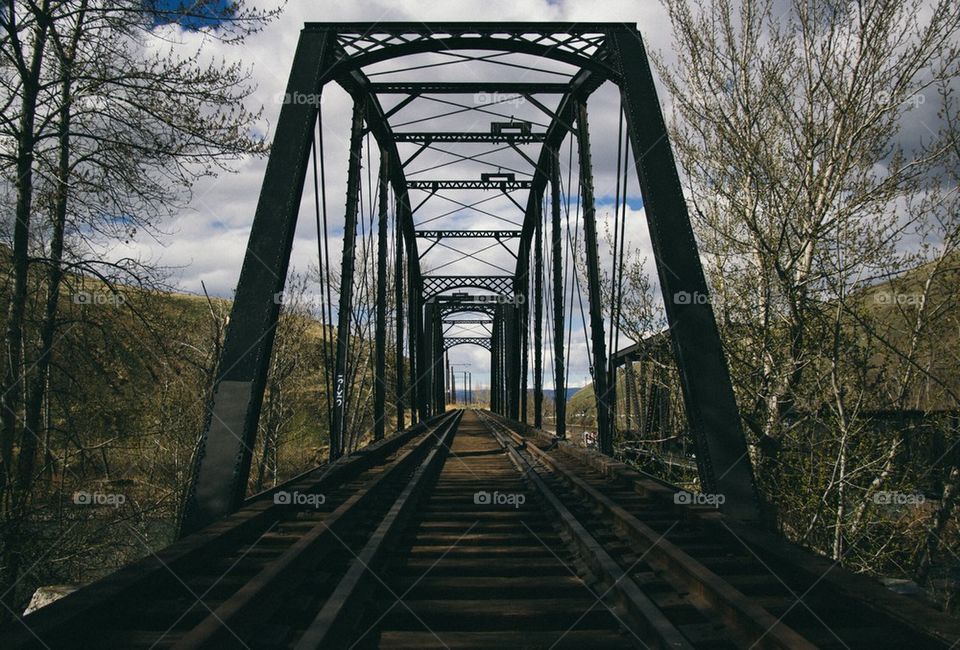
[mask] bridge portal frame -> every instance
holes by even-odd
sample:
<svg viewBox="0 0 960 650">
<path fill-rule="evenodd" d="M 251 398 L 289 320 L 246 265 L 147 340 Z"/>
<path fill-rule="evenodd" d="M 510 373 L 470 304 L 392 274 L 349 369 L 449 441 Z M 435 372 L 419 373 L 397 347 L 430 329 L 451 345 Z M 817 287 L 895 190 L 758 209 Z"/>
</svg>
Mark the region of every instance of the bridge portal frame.
<svg viewBox="0 0 960 650">
<path fill-rule="evenodd" d="M 442 308 L 425 324 L 422 277 L 407 182 L 392 130 L 363 66 L 411 54 L 463 50 L 486 50 L 528 54 L 576 66 L 545 133 L 536 137 L 544 142 L 531 180 L 513 282 L 515 295 L 526 295 L 529 255 L 538 223 L 543 222 L 542 205 L 547 182 L 557 187 L 556 157 L 566 135 L 577 137 L 582 154 L 589 154 L 585 101 L 606 80 L 618 85 L 643 201 L 690 428 L 697 448 L 697 462 L 703 490 L 725 494 L 727 513 L 745 519 L 757 518 L 757 502 L 750 460 L 710 300 L 679 300 L 681 296 L 709 294 L 642 38 L 633 24 L 609 23 L 308 23 L 301 33 L 287 86 L 287 96 L 320 97 L 326 83 L 337 82 L 355 99 L 355 116 L 366 125 L 388 162 L 383 169 L 397 198 L 397 219 L 407 260 L 408 318 L 411 418 L 421 421 L 443 407 L 442 389 L 436 387 L 435 361 L 443 357 L 442 336 L 436 334 Z M 182 511 L 181 534 L 189 533 L 237 509 L 243 504 L 280 305 L 275 298 L 284 287 L 319 106 L 317 102 L 287 102 L 282 107 L 239 280 L 204 433 L 198 443 L 193 474 Z M 497 407 L 516 419 L 526 415 L 524 342 L 529 310 L 497 305 L 491 345 L 497 379 Z M 331 429 L 331 461 L 343 454 L 344 382 L 348 333 L 342 326 L 337 333 L 335 380 L 337 391 Z M 595 242 L 588 242 L 587 251 L 591 336 L 601 351 L 604 338 Z M 602 452 L 613 453 L 613 432 L 606 390 L 596 390 Z M 614 385 L 605 358 L 593 368 L 595 386 Z M 356 217 L 351 198 L 356 180 L 349 181 L 347 193 L 347 228 Z M 350 160 L 359 159 L 362 138 L 351 138 Z M 341 285 L 352 285 L 352 267 L 348 262 Z M 531 84 L 527 94 L 559 91 Z M 416 83 L 389 91 L 417 94 Z M 341 291 L 339 315 L 352 307 Z M 344 237 L 345 260 L 354 255 Z M 539 332 L 543 322 L 538 316 L 532 326 Z"/>
</svg>

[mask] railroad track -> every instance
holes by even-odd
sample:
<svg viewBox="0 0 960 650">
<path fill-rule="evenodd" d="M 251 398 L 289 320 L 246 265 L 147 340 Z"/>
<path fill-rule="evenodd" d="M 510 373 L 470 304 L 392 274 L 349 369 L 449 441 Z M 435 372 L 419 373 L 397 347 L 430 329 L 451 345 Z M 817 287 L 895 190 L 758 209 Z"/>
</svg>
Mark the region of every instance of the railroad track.
<svg viewBox="0 0 960 650">
<path fill-rule="evenodd" d="M 303 597 L 303 590 L 315 589 L 319 598 L 347 572 L 355 548 L 359 548 L 381 523 L 399 491 L 439 461 L 462 413 L 452 412 L 388 438 L 253 499 L 238 512 L 40 610 L 1 631 L 0 648 L 66 648 L 274 647 L 287 619 L 303 614 L 297 603 L 307 607 L 314 601 Z"/>
<path fill-rule="evenodd" d="M 526 431 L 495 415 L 486 415 L 493 425 L 516 443 L 521 443 L 532 464 L 564 490 L 586 503 L 622 543 L 630 545 L 635 554 L 642 554 L 651 571 L 628 570 L 661 605 L 661 610 L 669 616 L 674 608 L 695 607 L 713 620 L 713 624 L 690 629 L 689 638 L 708 647 L 722 647 L 723 638 L 748 647 L 892 648 L 960 648 L 960 623 L 918 601 L 892 593 L 871 579 L 854 574 L 827 560 L 812 555 L 771 534 L 725 517 L 712 507 L 676 504 L 677 489 L 657 482 L 605 457 L 562 444 L 551 453 L 552 439 L 530 428 Z M 673 593 L 663 589 L 662 580 L 673 586 Z"/>
<path fill-rule="evenodd" d="M 2 647 L 243 648 L 624 648 L 947 648 L 960 637 L 956 623 L 921 605 L 823 563 L 707 509 L 674 504 L 674 491 L 611 461 L 562 445 L 553 449 L 549 439 L 487 413 L 455 411 L 389 439 L 255 499 L 235 515 L 25 618 L 23 628 L 4 631 Z"/>
</svg>

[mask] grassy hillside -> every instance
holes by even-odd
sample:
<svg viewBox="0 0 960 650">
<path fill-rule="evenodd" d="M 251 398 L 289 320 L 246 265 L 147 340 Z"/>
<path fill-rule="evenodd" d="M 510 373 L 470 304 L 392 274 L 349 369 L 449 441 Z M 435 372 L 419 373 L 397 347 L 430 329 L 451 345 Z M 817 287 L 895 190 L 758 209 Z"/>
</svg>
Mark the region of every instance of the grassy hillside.
<svg viewBox="0 0 960 650">
<path fill-rule="evenodd" d="M 179 503 L 190 475 L 196 441 L 205 424 L 210 389 L 231 306 L 230 301 L 115 284 L 113 290 L 100 280 L 71 274 L 64 279 L 38 442 L 36 476 L 26 497 L 29 508 L 23 534 L 28 543 L 20 550 L 25 567 L 38 563 L 17 585 L 17 600 L 23 603 L 40 584 L 86 583 L 172 541 Z M 321 325 L 302 313 L 284 315 L 278 328 L 269 392 L 275 399 L 264 407 L 264 418 L 254 452 L 250 490 L 301 472 L 327 455 L 326 394 L 322 384 Z M 30 276 L 24 351 L 27 367 L 32 367 L 39 353 L 39 331 L 46 297 L 45 276 Z M 77 494 L 111 494 L 111 506 L 84 504 Z M 6 301 L 10 280 L 0 283 L 0 296 Z M 10 275 L 6 255 L 0 262 L 0 274 Z M 265 444 L 269 431 L 274 432 L 270 445 Z"/>
</svg>

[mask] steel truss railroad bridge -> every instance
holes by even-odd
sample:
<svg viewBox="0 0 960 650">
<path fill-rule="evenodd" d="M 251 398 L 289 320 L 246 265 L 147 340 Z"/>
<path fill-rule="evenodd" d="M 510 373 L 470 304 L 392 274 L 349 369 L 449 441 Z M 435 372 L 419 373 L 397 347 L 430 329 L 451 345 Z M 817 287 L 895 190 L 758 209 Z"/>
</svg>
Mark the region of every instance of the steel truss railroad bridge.
<svg viewBox="0 0 960 650">
<path fill-rule="evenodd" d="M 331 458 L 343 453 L 345 421 L 351 405 L 346 390 L 354 287 L 365 134 L 372 136 L 379 154 L 378 234 L 375 343 L 375 413 L 385 409 L 388 210 L 395 210 L 394 305 L 406 304 L 407 320 L 396 318 L 396 340 L 408 342 L 405 356 L 398 345 L 396 363 L 407 379 L 394 385 L 401 429 L 407 402 L 413 423 L 444 411 L 443 331 L 441 314 L 454 311 L 441 294 L 480 290 L 505 298 L 491 305 L 492 410 L 507 417 L 541 426 L 544 323 L 542 272 L 546 255 L 552 257 L 554 395 L 565 396 L 565 341 L 569 317 L 564 312 L 561 147 L 567 138 L 577 153 L 591 353 L 601 451 L 609 455 L 614 447 L 607 334 L 604 321 L 592 157 L 587 104 L 591 94 L 608 81 L 618 88 L 663 295 L 709 295 L 645 50 L 636 28 L 620 24 L 308 24 L 301 34 L 285 96 L 317 99 L 332 81 L 347 91 L 353 100 L 349 150 L 334 381 L 337 400 L 332 419 Z M 297 218 L 315 140 L 320 101 L 298 101 L 282 107 L 237 290 L 209 427 L 187 509 L 186 530 L 194 530 L 238 508 L 244 497 L 279 307 L 273 297 L 284 288 Z M 713 313 L 707 302 L 682 303 L 664 300 L 703 490 L 725 494 L 727 512 L 746 519 L 756 515 L 756 499 L 748 454 Z M 444 98 L 466 94 L 498 98 L 518 96 L 539 110 L 547 126 L 501 117 L 495 108 L 479 107 L 494 120 L 486 131 L 422 130 L 431 120 L 417 120 L 416 129 L 394 127 L 401 110 L 430 96 L 457 107 Z M 509 53 L 537 60 L 555 81 L 404 81 L 402 72 L 387 75 L 381 64 L 427 53 L 453 53 L 454 60 L 508 61 L 493 57 Z M 414 221 L 425 203 L 450 190 L 498 193 L 507 196 L 522 220 L 516 230 L 420 230 Z M 513 245 L 514 271 L 484 276 L 424 273 L 420 261 L 432 247 L 463 238 L 493 240 L 495 245 Z M 481 157 L 451 149 L 479 143 L 498 145 L 516 153 L 519 169 L 489 171 L 477 179 L 410 179 L 411 163 L 438 145 L 462 162 Z M 533 368 L 533 414 L 526 411 L 528 366 Z M 557 399 L 558 435 L 564 435 L 564 399 Z M 460 298 L 460 311 L 474 310 L 477 300 Z M 384 434 L 381 419 L 375 437 Z"/>
<path fill-rule="evenodd" d="M 306 24 L 297 47 L 248 244 L 219 367 L 215 394 L 184 508 L 182 540 L 26 617 L 4 633 L 4 647 L 393 647 L 946 648 L 960 638 L 958 623 L 761 530 L 750 460 L 712 308 L 709 294 L 644 46 L 636 27 L 623 24 L 410 23 Z M 273 490 L 248 498 L 247 486 L 285 282 L 303 195 L 313 190 L 318 236 L 328 233 L 322 96 L 333 82 L 353 101 L 347 146 L 346 194 L 338 302 L 323 304 L 324 316 L 337 318 L 327 390 L 332 394 L 330 462 Z M 674 356 L 702 494 L 723 497 L 720 509 L 613 460 L 616 369 L 638 354 L 636 346 L 618 351 L 615 329 L 623 289 L 604 290 L 593 160 L 587 103 L 605 83 L 619 97 L 621 126 L 616 157 L 614 277 L 622 266 L 628 166 L 637 176 L 669 328 L 659 338 Z M 585 279 L 583 329 L 587 332 L 598 425 L 598 452 L 584 450 L 563 441 L 572 307 L 570 288 L 579 266 Z M 457 345 L 479 345 L 491 353 L 490 411 L 447 410 L 445 351 Z M 362 364 L 372 365 L 373 443 L 357 450 L 348 431 L 366 396 L 352 387 Z M 554 384 L 555 435 L 544 434 L 544 373 Z M 356 335 L 356 304 L 370 302 L 370 354 Z M 571 194 L 583 235 L 576 261 L 570 255 Z M 332 259 L 326 239 L 318 249 L 327 297 Z M 465 210 L 476 216 L 476 227 L 436 222 Z M 499 69 L 495 76 L 456 74 L 465 64 Z M 426 210 L 444 200 L 456 209 L 428 218 Z M 490 163 L 486 145 L 515 157 Z M 480 255 L 491 250 L 511 261 L 512 269 Z M 423 162 L 438 151 L 454 160 L 432 166 Z M 442 250 L 462 256 L 441 264 L 430 258 Z M 445 113 L 423 116 L 422 105 L 442 106 Z M 386 411 L 394 413 L 397 431 L 387 431 Z M 463 251 L 466 242 L 483 242 L 481 251 Z M 535 116 L 516 118 L 519 102 Z M 476 275 L 476 266 L 498 269 L 496 274 Z"/>
</svg>

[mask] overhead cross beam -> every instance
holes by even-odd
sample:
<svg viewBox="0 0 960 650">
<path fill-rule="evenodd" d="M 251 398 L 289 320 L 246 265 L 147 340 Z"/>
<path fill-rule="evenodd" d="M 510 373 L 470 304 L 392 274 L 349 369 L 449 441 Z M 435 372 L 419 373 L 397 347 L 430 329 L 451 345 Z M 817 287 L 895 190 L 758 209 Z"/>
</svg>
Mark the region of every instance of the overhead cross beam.
<svg viewBox="0 0 960 650">
<path fill-rule="evenodd" d="M 493 143 L 526 144 L 540 143 L 546 140 L 546 133 L 512 133 L 508 132 L 500 133 L 466 132 L 397 132 L 395 142 L 428 144 L 436 142 L 473 143 Z"/>
<path fill-rule="evenodd" d="M 442 316 L 459 313 L 482 313 L 492 316 L 498 303 L 494 300 L 484 300 L 472 301 L 468 299 L 451 298 L 450 296 L 437 296 L 433 299 L 439 304 L 439 311 Z M 482 298 L 491 298 L 491 296 L 482 296 Z M 474 296 L 474 298 L 481 298 L 481 296 Z"/>
<path fill-rule="evenodd" d="M 476 22 L 398 23 L 343 23 L 336 25 L 338 45 L 345 55 L 340 64 L 345 67 L 357 68 L 407 55 L 429 52 L 487 51 L 501 51 L 532 55 L 603 73 L 607 78 L 616 79 L 618 72 L 606 62 L 604 45 L 607 30 L 621 26 L 611 23 L 548 23 Z M 305 30 L 329 30 L 332 25 L 320 23 L 307 23 Z"/>
<path fill-rule="evenodd" d="M 461 345 L 477 345 L 487 350 L 491 350 L 491 339 L 488 337 L 445 337 L 443 345 L 445 350 Z"/>
<path fill-rule="evenodd" d="M 562 94 L 568 91 L 568 85 L 564 83 L 540 83 L 480 82 L 384 82 L 370 84 L 371 91 L 378 94 L 475 94 L 480 95 L 474 99 L 479 103 L 483 103 L 484 95 L 493 96 L 499 94 Z M 490 97 L 491 101 L 495 101 L 496 97 Z"/>
<path fill-rule="evenodd" d="M 520 238 L 522 231 L 518 230 L 418 230 L 415 237 L 422 238 L 438 239 L 441 238 L 488 238 L 499 239 Z"/>
<path fill-rule="evenodd" d="M 532 188 L 532 180 L 502 180 L 496 179 L 488 180 L 464 179 L 462 180 L 414 180 L 407 183 L 408 189 L 424 190 L 435 192 L 439 190 L 502 190 L 509 191 Z"/>
<path fill-rule="evenodd" d="M 429 299 L 442 292 L 465 288 L 481 289 L 490 291 L 502 297 L 513 296 L 513 278 L 509 276 L 477 275 L 457 276 L 449 275 L 437 276 L 423 276 L 423 292 L 424 298 Z M 473 296 L 474 300 L 484 298 L 479 296 Z M 498 297 L 485 297 L 497 301 Z M 457 297 L 455 293 L 453 297 Z"/>
</svg>

